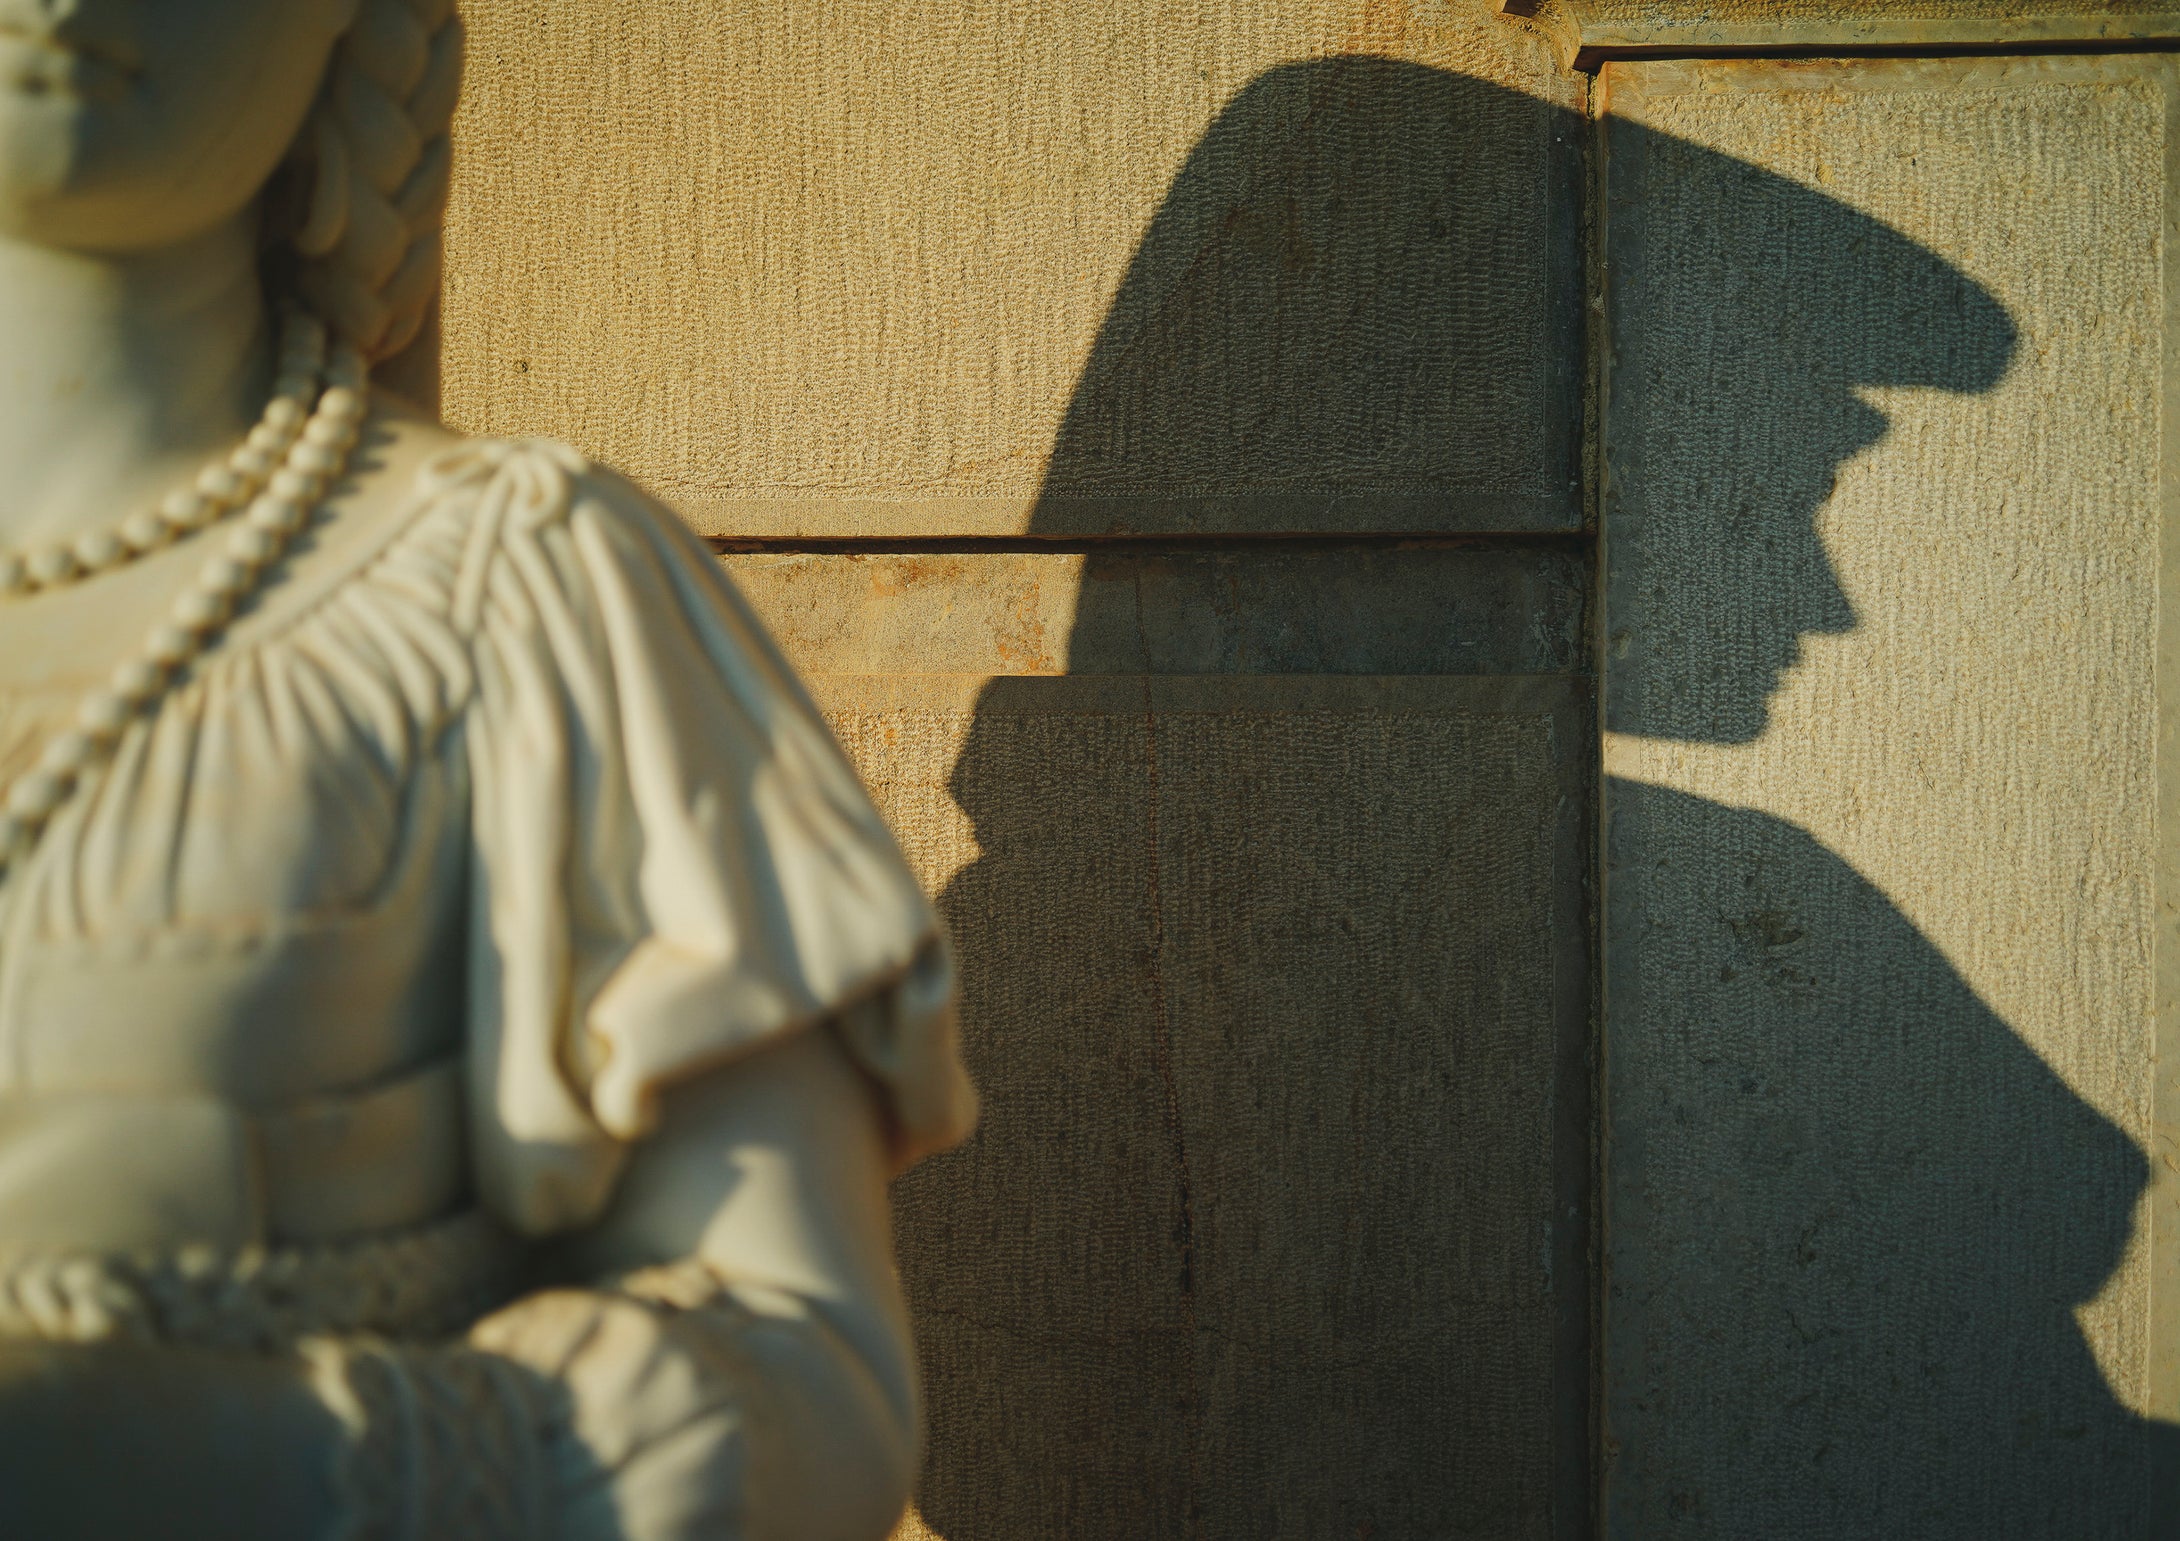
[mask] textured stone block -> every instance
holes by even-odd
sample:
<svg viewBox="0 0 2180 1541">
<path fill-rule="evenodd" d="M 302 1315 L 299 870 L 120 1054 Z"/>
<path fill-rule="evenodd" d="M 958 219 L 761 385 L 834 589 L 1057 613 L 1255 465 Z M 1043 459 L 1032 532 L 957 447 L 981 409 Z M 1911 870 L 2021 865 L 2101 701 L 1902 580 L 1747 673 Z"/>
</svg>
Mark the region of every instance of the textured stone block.
<svg viewBox="0 0 2180 1541">
<path fill-rule="evenodd" d="M 902 1249 L 931 1391 L 932 1447 L 912 1537 L 1580 1536 L 1588 1510 L 1587 837 L 1595 737 L 1584 684 L 1586 553 L 1556 540 L 1532 550 L 1267 542 L 1259 549 L 732 553 L 727 563 L 812 684 L 961 940 L 969 1039 L 990 1112 L 979 1142 L 902 1185 Z M 1579 530 L 1583 85 L 1481 0 L 1306 0 L 1301 5 L 721 3 L 492 0 L 465 7 L 474 42 L 449 240 L 443 403 L 466 429 L 564 436 L 662 494 L 703 533 L 735 539 L 1402 533 Z"/>
<path fill-rule="evenodd" d="M 1527 529 L 1577 527 L 1580 378 L 1580 82 L 1556 73 L 1541 40 L 1501 23 L 1481 0 L 1317 0 L 1281 6 L 806 0 L 752 7 L 693 0 L 496 0 L 468 9 L 473 38 L 448 239 L 442 403 L 465 430 L 560 435 L 648 485 L 707 533 L 745 536 Z"/>
<path fill-rule="evenodd" d="M 956 1541 L 1023 1536 L 1576 1536 L 1586 1513 L 1586 1072 L 1584 692 L 1564 678 L 1082 677 L 976 680 L 817 678 L 820 699 L 956 930 L 963 958 L 967 1039 L 989 1115 L 975 1142 L 905 1178 L 898 1197 L 903 1265 L 926 1357 L 934 1443 L 919 1499 L 923 1532 Z"/>
<path fill-rule="evenodd" d="M 1585 666 L 1587 561 L 1576 552 L 1428 547 L 1291 550 L 1261 547 L 1206 551 L 1071 553 L 736 553 L 724 559 L 737 582 L 801 668 L 818 673 L 1107 674 L 1555 674 Z"/>
<path fill-rule="evenodd" d="M 970 1050 L 989 1113 L 976 1143 L 903 1182 L 900 1233 L 931 1393 L 932 1451 L 910 1540 L 1025 1536 L 1570 1535 L 1586 1513 L 1586 813 L 1593 737 L 1574 674 L 1585 656 L 1584 564 L 1578 552 L 1420 546 L 1051 553 L 730 553 L 727 566 L 813 686 L 959 938 Z"/>
<path fill-rule="evenodd" d="M 2175 1207 L 2159 1072 L 2174 1050 L 2168 872 L 2170 678 L 2159 683 L 2171 459 L 2168 399 L 2171 63 L 2135 58 L 1618 65 L 1605 70 L 1609 346 L 1606 541 L 1605 1518 L 1612 1536 L 2151 1536 L 2169 1517 L 2179 1395 L 2171 1298 Z"/>
</svg>

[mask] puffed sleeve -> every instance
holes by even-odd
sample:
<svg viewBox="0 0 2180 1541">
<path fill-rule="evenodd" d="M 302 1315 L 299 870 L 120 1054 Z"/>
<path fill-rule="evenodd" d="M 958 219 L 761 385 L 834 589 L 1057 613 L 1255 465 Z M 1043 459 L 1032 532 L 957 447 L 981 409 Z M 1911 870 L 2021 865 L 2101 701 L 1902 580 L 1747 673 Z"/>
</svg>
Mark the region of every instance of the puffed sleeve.
<svg viewBox="0 0 2180 1541">
<path fill-rule="evenodd" d="M 466 453 L 478 502 L 454 607 L 472 639 L 476 688 L 463 728 L 471 776 L 470 1087 L 474 1160 L 482 1201 L 519 1231 L 538 1236 L 585 1225 L 601 1215 L 629 1146 L 652 1128 L 662 1087 L 729 1063 L 768 1042 L 829 1020 L 884 1094 L 900 1165 L 964 1137 L 976 1113 L 953 1031 L 951 968 L 938 920 L 855 774 L 789 667 L 714 559 L 669 513 L 560 445 L 473 444 Z"/>
</svg>

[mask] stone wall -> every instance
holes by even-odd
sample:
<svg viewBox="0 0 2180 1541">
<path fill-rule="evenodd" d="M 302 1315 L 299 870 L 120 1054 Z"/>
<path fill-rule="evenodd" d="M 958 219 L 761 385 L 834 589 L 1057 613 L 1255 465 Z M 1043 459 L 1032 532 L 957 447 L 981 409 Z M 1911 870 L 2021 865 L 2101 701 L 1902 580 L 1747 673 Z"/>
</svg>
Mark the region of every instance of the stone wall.
<svg viewBox="0 0 2180 1541">
<path fill-rule="evenodd" d="M 2142 56 L 1934 61 L 1609 63 L 1603 76 L 1609 339 L 1605 446 L 1606 882 L 1604 1408 L 1606 1533 L 1616 1536 L 2153 1536 L 2170 1527 L 2175 1425 L 2171 1140 L 2156 1105 L 2170 1034 L 2169 752 L 2170 298 L 2172 63 Z"/>
<path fill-rule="evenodd" d="M 1589 1516 L 1590 871 L 1596 759 L 1582 512 L 1584 83 L 1478 0 L 1060 4 L 471 0 L 472 62 L 449 243 L 441 388 L 448 419 L 474 432 L 558 434 L 637 478 L 707 533 L 804 670 L 953 926 L 963 959 L 969 1050 L 989 1111 L 975 1143 L 912 1174 L 898 1191 L 903 1265 L 926 1361 L 932 1449 L 908 1535 L 984 1541 L 1044 1536 L 1577 1536 Z"/>
<path fill-rule="evenodd" d="M 2164 762 L 2180 702 L 2180 593 L 2172 590 L 2171 56 L 1712 61 L 1611 59 L 1614 50 L 2039 47 L 2175 34 L 2162 3 L 1297 0 L 1276 5 L 1035 0 L 468 0 L 474 43 L 448 249 L 442 398 L 458 427 L 563 436 L 648 485 L 709 536 L 812 683 L 958 936 L 985 1130 L 899 1185 L 902 1261 L 925 1355 L 933 1442 L 906 1541 L 1043 1537 L 2150 1536 L 2180 1502 L 2180 1082 L 2176 1084 L 2180 783 Z"/>
</svg>

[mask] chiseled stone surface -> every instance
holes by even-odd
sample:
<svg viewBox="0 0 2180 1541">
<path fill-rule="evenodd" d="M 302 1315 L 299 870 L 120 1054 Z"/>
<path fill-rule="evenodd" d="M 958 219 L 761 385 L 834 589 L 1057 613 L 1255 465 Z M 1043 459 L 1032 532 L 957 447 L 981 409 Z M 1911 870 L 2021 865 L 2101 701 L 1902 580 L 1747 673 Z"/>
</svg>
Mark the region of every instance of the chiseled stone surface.
<svg viewBox="0 0 2180 1541">
<path fill-rule="evenodd" d="M 1589 555 L 1577 545 L 1277 544 L 1079 550 L 1083 535 L 1579 531 L 1583 84 L 1482 0 L 1306 0 L 1299 5 L 818 3 L 725 9 L 657 0 L 473 5 L 474 45 L 449 239 L 444 401 L 452 421 L 486 432 L 560 434 L 664 496 L 702 533 L 733 538 L 1023 536 L 1075 539 L 1077 551 L 732 552 L 724 560 L 814 690 L 958 937 L 986 1124 L 972 1147 L 899 1190 L 904 1266 L 930 1391 L 931 1446 L 911 1537 L 1576 1537 L 1588 1514 L 1586 889 L 1595 731 L 1585 665 Z"/>
<path fill-rule="evenodd" d="M 1605 76 L 1611 336 L 1607 500 L 1605 1512 L 1610 1536 L 2148 1536 L 2149 1475 L 2174 1452 L 2169 1366 L 2153 1373 L 2151 1260 L 2171 1244 L 2168 1200 L 2150 1193 L 2156 1014 L 2159 556 L 2167 471 L 2163 419 L 2169 60 L 2137 58 L 1609 66 Z"/>
<path fill-rule="evenodd" d="M 900 1185 L 902 1261 L 926 1361 L 933 1443 L 912 1534 L 966 1541 L 1013 1536 L 1570 1535 L 1581 1524 L 1586 1222 L 1562 1208 L 1588 1148 L 1579 1092 L 1587 999 L 1581 964 L 1584 692 L 1569 678 L 1121 676 L 979 680 L 814 677 L 821 702 L 957 933 L 962 947 L 966 1034 L 987 1117 L 976 1142 Z"/>
<path fill-rule="evenodd" d="M 1586 896 L 1592 709 L 1583 683 L 1584 559 L 1575 550 L 1337 547 L 1104 553 L 729 554 L 726 565 L 800 667 L 954 930 L 965 970 L 964 1031 L 987 1113 L 975 1143 L 900 1186 L 899 1233 L 930 1398 L 931 1451 L 906 1540 L 1082 1536 L 1575 1535 L 1587 1513 Z"/>
<path fill-rule="evenodd" d="M 765 536 L 1570 528 L 1579 524 L 1580 81 L 1555 72 L 1547 45 L 1477 0 L 1316 0 L 1265 7 L 1164 0 L 965 6 L 948 0 L 804 0 L 726 9 L 674 0 L 500 0 L 476 8 L 448 243 L 443 402 L 450 421 L 473 432 L 550 432 L 633 475 L 708 534 Z"/>
<path fill-rule="evenodd" d="M 957 935 L 965 978 L 965 1033 L 987 1112 L 975 1144 L 900 1187 L 900 1237 L 930 1394 L 931 1453 L 908 1538 L 1465 1534 L 1559 1537 L 1584 1514 L 1585 1223 L 1563 1206 L 1586 1168 L 1583 830 L 1592 733 L 1582 685 L 1584 559 L 1574 551 L 1350 547 L 1104 553 L 729 554 L 727 567 L 800 666 Z"/>
</svg>

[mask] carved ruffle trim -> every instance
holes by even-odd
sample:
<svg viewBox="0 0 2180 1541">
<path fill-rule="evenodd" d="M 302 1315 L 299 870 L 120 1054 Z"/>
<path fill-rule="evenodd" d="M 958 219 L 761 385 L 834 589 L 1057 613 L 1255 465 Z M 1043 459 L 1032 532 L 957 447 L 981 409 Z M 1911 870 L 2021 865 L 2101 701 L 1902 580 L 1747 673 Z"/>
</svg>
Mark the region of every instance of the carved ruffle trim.
<svg viewBox="0 0 2180 1541">
<path fill-rule="evenodd" d="M 117 1257 L 61 1254 L 0 1259 L 0 1337 L 72 1343 L 145 1342 L 253 1352 L 279 1351 L 315 1335 L 362 1335 L 411 1341 L 450 1337 L 514 1296 L 518 1287 L 519 1246 L 491 1218 L 474 1211 L 428 1226 L 380 1237 L 307 1248 L 186 1248 L 172 1253 Z"/>
</svg>

